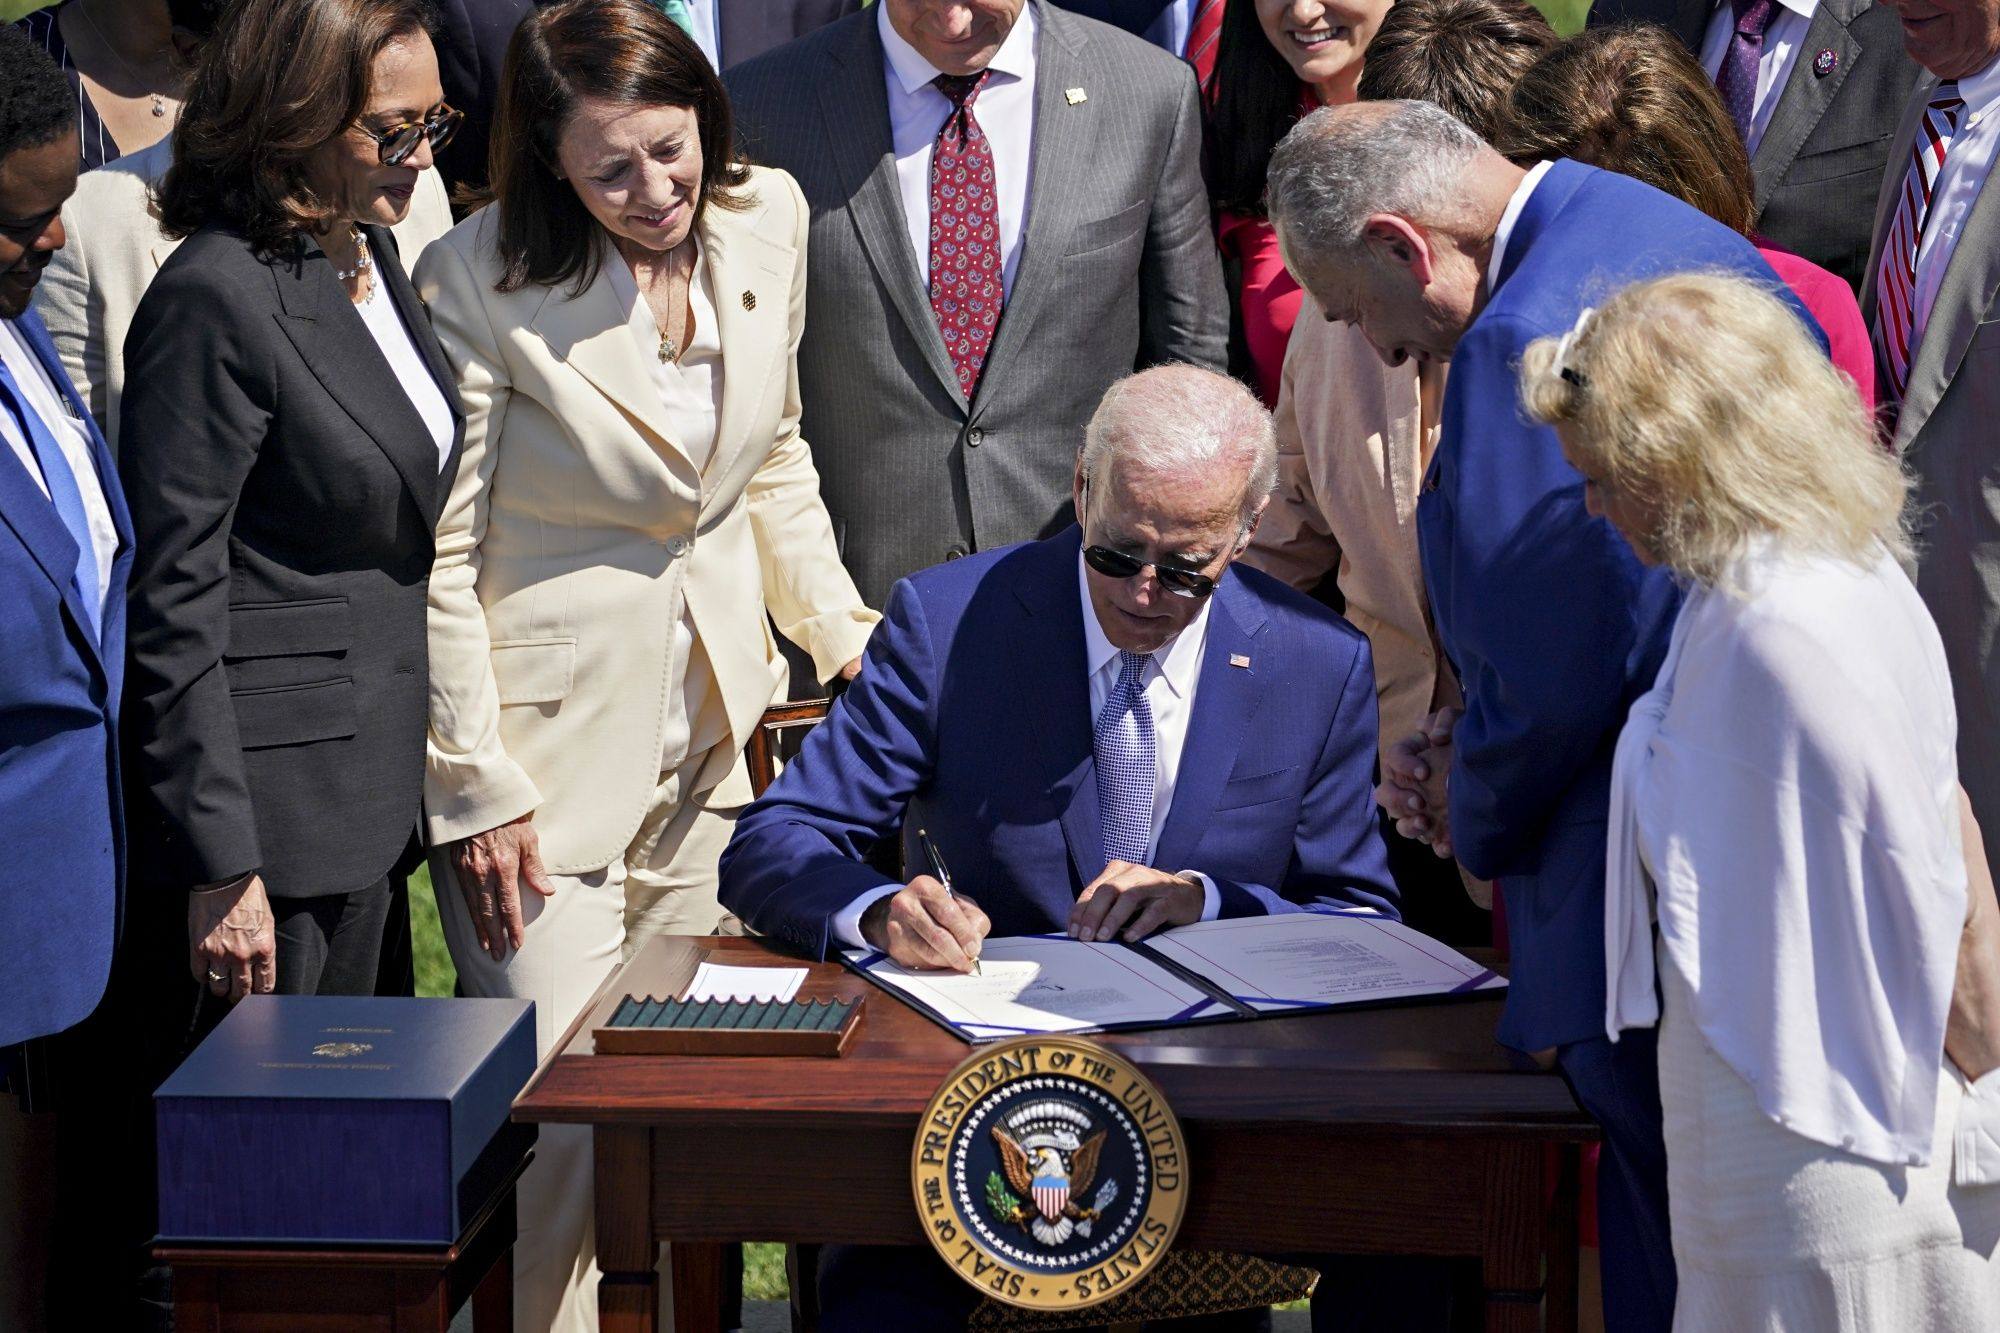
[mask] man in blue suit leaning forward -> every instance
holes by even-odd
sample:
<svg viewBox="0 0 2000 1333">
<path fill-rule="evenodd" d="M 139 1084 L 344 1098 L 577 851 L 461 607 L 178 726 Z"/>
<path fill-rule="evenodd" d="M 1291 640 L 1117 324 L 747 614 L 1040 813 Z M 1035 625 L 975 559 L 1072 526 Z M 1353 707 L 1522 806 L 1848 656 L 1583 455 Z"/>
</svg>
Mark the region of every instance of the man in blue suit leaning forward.
<svg viewBox="0 0 2000 1333">
<path fill-rule="evenodd" d="M 1629 1031 L 1615 1044 L 1606 1039 L 1604 879 L 1612 750 L 1632 701 L 1654 681 L 1678 602 L 1669 576 L 1641 565 L 1612 528 L 1587 514 L 1583 478 L 1565 463 L 1553 431 L 1530 422 L 1519 408 L 1515 369 L 1530 340 L 1571 330 L 1585 308 L 1640 278 L 1694 269 L 1732 272 L 1783 291 L 1746 239 L 1646 185 L 1567 160 L 1519 168 L 1428 102 L 1381 102 L 1315 112 L 1287 135 L 1270 165 L 1270 209 L 1289 266 L 1329 319 L 1356 325 L 1385 361 L 1450 360 L 1439 442 L 1418 502 L 1419 551 L 1440 641 L 1459 674 L 1466 705 L 1452 738 L 1419 761 L 1391 750 L 1383 800 L 1405 833 L 1451 849 L 1470 871 L 1503 887 L 1512 951 L 1511 984 L 1498 1036 L 1519 1050 L 1554 1055 L 1579 1102 L 1604 1128 L 1599 1187 L 1606 1327 L 1622 1331 L 1669 1328 L 1675 1299 L 1654 1033 Z"/>
<path fill-rule="evenodd" d="M 769 793 L 745 811 L 722 861 L 721 901 L 753 928 L 818 957 L 839 946 L 875 946 L 905 965 L 968 970 L 985 937 L 1066 930 L 1083 938 L 1138 938 L 1164 927 L 1224 916 L 1296 911 L 1317 901 L 1397 910 L 1370 797 L 1377 719 L 1367 640 L 1337 616 L 1252 569 L 1233 570 L 1276 479 L 1272 420 L 1243 385 L 1204 369 L 1172 364 L 1114 383 L 1090 421 L 1073 482 L 1079 529 L 930 568 L 896 583 L 856 681 Z M 925 1254 L 882 1255 L 836 1247 L 822 1259 L 823 1328 L 882 1327 L 889 1292 L 910 1305 L 903 1327 L 962 1319 L 976 1295 Z M 877 843 L 901 835 L 904 866 L 922 867 L 916 829 L 925 827 L 954 871 L 956 901 L 927 873 L 901 881 L 867 863 Z M 870 1264 L 895 1280 L 871 1281 Z"/>
</svg>

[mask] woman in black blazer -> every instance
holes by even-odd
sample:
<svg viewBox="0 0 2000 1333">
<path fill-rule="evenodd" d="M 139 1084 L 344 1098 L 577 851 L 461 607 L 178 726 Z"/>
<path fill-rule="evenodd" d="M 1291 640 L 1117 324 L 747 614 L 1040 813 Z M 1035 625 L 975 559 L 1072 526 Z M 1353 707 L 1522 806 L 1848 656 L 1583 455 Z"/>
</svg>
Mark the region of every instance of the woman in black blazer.
<svg viewBox="0 0 2000 1333">
<path fill-rule="evenodd" d="M 382 975 L 382 957 L 408 958 L 406 871 L 414 866 L 427 718 L 426 583 L 433 559 L 432 529 L 454 474 L 463 421 L 451 376 L 386 229 L 405 215 L 417 179 L 457 122 L 444 100 L 421 0 L 249 0 L 206 48 L 176 134 L 175 162 L 159 191 L 163 231 L 185 239 L 143 297 L 127 342 L 121 473 L 131 495 L 138 550 L 132 582 L 125 728 L 136 893 L 187 893 L 188 964 L 213 995 L 233 1001 L 252 991 L 364 994 L 408 988 L 407 962 Z"/>
</svg>

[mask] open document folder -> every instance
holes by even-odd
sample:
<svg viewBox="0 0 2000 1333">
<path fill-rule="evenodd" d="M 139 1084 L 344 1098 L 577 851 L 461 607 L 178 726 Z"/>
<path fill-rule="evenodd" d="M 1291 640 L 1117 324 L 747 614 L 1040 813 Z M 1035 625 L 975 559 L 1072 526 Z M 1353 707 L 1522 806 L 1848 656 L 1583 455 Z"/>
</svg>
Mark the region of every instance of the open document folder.
<svg viewBox="0 0 2000 1333">
<path fill-rule="evenodd" d="M 1371 912 L 1311 912 L 1217 920 L 1168 930 L 1137 944 L 1081 942 L 1059 934 L 987 939 L 978 976 L 906 969 L 874 950 L 846 950 L 847 964 L 969 1041 L 979 1042 L 1026 1034 L 1122 1030 L 1310 1011 L 1357 1004 L 1481 992 L 1506 986 L 1505 979 L 1433 939 Z"/>
</svg>

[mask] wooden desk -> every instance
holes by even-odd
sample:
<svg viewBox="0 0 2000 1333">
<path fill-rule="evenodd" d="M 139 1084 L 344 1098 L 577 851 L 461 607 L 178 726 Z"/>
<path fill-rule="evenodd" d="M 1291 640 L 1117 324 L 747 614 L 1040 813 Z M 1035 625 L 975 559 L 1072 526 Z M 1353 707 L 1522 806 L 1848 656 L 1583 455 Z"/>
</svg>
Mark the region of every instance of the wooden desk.
<svg viewBox="0 0 2000 1333">
<path fill-rule="evenodd" d="M 1193 1027 L 1099 1038 L 1134 1058 L 1171 1101 L 1186 1133 L 1193 1177 L 1178 1245 L 1228 1251 L 1428 1254 L 1482 1259 L 1490 1333 L 1522 1333 L 1546 1327 L 1571 1331 L 1576 1319 L 1576 1196 L 1579 1149 L 1597 1135 L 1561 1081 L 1494 1043 L 1499 1001 L 1486 999 Z M 864 1032 L 845 1059 L 595 1056 L 590 1032 L 637 981 L 616 974 L 560 1040 L 515 1104 L 516 1119 L 595 1126 L 596 1231 L 603 1333 L 652 1333 L 657 1327 L 656 1245 L 672 1242 L 675 1333 L 715 1333 L 720 1243 L 738 1241 L 927 1245 L 910 1192 L 910 1154 L 920 1111 L 969 1046 L 837 964 L 814 964 L 801 998 L 868 996 Z M 761 939 L 680 937 L 652 943 L 629 966 L 644 975 L 685 963 L 688 949 L 725 963 L 795 962 Z"/>
</svg>

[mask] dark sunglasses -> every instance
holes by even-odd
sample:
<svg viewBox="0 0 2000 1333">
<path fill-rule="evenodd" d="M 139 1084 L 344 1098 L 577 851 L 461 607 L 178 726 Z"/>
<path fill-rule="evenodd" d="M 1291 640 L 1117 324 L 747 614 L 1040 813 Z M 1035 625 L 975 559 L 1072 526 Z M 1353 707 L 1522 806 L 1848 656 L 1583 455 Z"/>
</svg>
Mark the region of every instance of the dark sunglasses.
<svg viewBox="0 0 2000 1333">
<path fill-rule="evenodd" d="M 442 150 L 452 139 L 464 121 L 464 113 L 441 103 L 437 110 L 423 120 L 403 122 L 379 132 L 357 121 L 354 127 L 377 143 L 380 164 L 391 166 L 400 165 L 414 153 L 421 142 L 427 138 L 434 152 Z"/>
<path fill-rule="evenodd" d="M 1129 579 L 1150 569 L 1166 591 L 1177 596 L 1191 598 L 1207 598 L 1215 589 L 1216 579 L 1207 575 L 1170 566 L 1146 562 L 1108 547 L 1093 545 L 1085 548 L 1082 553 L 1085 562 L 1092 569 L 1108 578 Z"/>
</svg>

